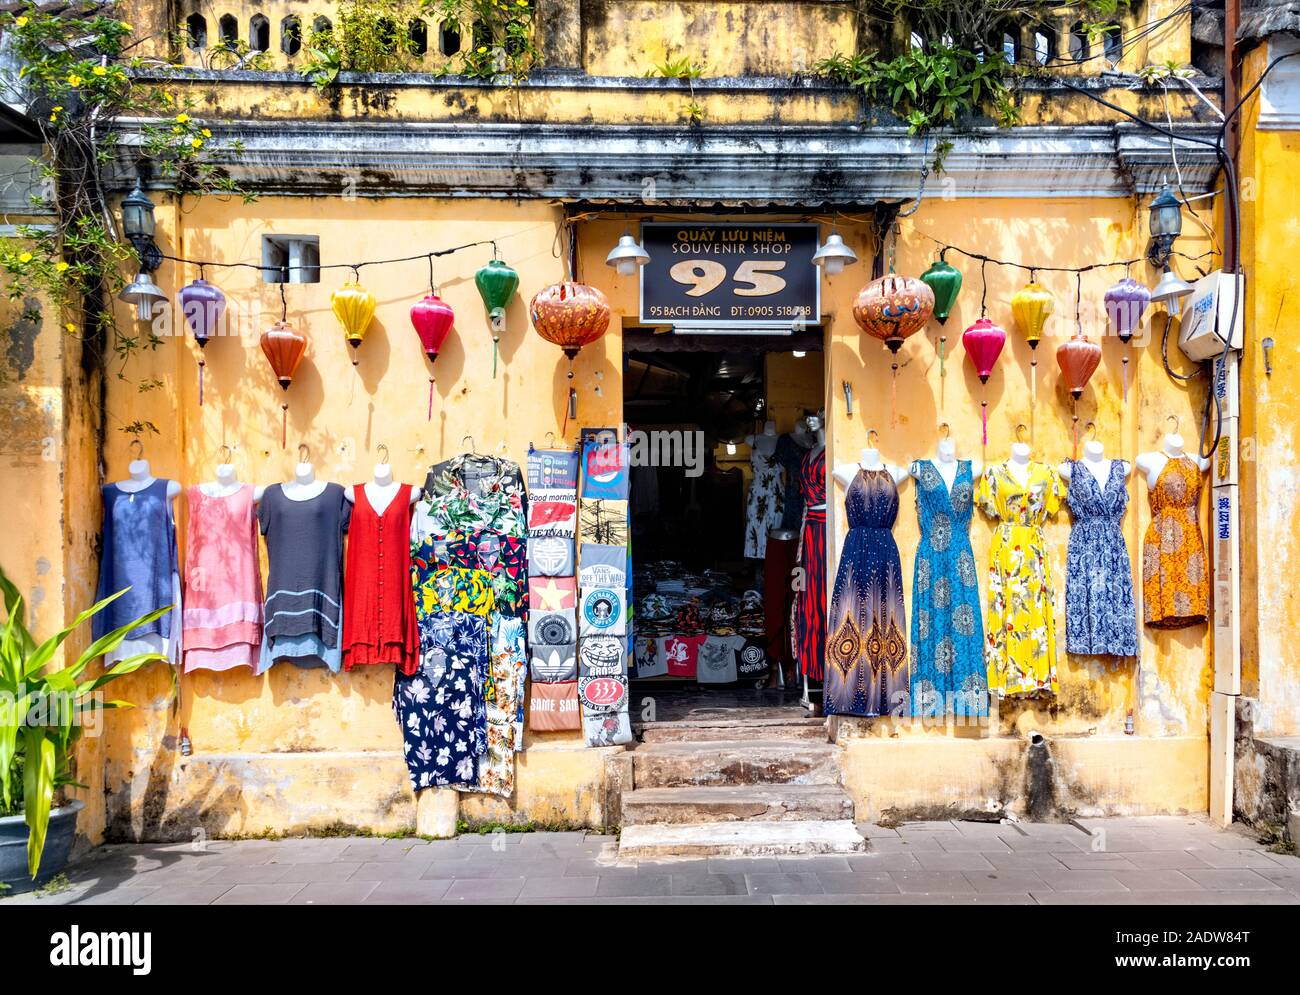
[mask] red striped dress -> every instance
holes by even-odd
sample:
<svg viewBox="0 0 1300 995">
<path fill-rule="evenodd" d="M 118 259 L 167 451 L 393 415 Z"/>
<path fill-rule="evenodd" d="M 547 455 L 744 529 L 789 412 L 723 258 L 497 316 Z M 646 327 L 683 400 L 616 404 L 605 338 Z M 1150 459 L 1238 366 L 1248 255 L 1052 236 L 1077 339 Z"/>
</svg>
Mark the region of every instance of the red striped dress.
<svg viewBox="0 0 1300 995">
<path fill-rule="evenodd" d="M 826 556 L 826 476 L 825 451 L 824 447 L 808 452 L 800 466 L 799 485 L 805 508 L 798 563 L 802 569 L 801 588 L 796 593 L 792 614 L 792 648 L 801 672 L 812 680 L 822 680 L 827 641 Z"/>
</svg>

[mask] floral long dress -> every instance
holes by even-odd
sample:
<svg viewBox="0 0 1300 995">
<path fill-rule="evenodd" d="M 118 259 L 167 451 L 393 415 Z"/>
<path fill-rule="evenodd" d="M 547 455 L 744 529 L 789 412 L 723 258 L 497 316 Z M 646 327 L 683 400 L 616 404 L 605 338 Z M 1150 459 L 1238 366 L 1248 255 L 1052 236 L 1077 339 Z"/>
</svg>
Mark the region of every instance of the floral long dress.
<svg viewBox="0 0 1300 995">
<path fill-rule="evenodd" d="M 985 660 L 990 691 L 1000 696 L 1057 694 L 1058 690 L 1054 617 L 1054 591 L 1043 524 L 1059 511 L 1065 492 L 1056 469 L 1038 462 L 1028 464 L 1025 484 L 1012 474 L 1005 461 L 988 467 L 976 491 L 976 503 L 986 515 L 999 521 L 991 544 Z"/>
<path fill-rule="evenodd" d="M 759 449 L 754 448 L 751 455 L 752 477 L 747 500 L 747 512 L 744 555 L 748 558 L 764 558 L 769 531 L 780 526 L 782 519 L 785 485 L 784 466 L 777 451 L 765 456 Z"/>
<path fill-rule="evenodd" d="M 906 708 L 909 689 L 902 574 L 899 552 L 891 531 L 897 517 L 899 499 L 897 487 L 888 470 L 859 471 L 847 489 L 845 502 L 849 529 L 843 546 L 830 607 L 830 634 L 824 691 L 825 714 L 875 716 L 890 714 Z"/>
<path fill-rule="evenodd" d="M 1135 657 L 1138 653 L 1137 619 L 1133 593 L 1131 560 L 1121 526 L 1127 504 L 1126 465 L 1123 460 L 1111 460 L 1104 487 L 1082 461 L 1073 461 L 1067 499 L 1074 519 L 1068 543 L 1065 606 L 1067 653 Z"/>
<path fill-rule="evenodd" d="M 1197 510 L 1202 484 L 1202 471 L 1188 456 L 1167 460 L 1150 492 L 1152 517 L 1145 536 L 1143 550 L 1143 590 L 1145 623 L 1154 628 L 1178 628 L 1205 622 L 1209 608 L 1209 582 L 1205 546 L 1197 519 Z"/>
<path fill-rule="evenodd" d="M 922 460 L 911 468 L 916 479 L 916 506 L 921 535 L 915 561 L 911 621 L 912 682 L 912 715 L 932 718 L 950 714 L 967 717 L 988 715 L 988 687 L 983 652 L 984 635 L 979 598 L 977 573 L 969 533 L 973 509 L 974 485 L 970 460 L 959 460 L 951 491 L 933 461 Z"/>
</svg>

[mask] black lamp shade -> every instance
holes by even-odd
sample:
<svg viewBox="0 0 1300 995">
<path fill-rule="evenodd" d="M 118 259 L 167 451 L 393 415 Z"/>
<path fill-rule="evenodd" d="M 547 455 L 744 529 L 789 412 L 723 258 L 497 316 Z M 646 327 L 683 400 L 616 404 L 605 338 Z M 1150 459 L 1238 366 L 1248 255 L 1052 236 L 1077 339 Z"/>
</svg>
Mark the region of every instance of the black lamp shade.
<svg viewBox="0 0 1300 995">
<path fill-rule="evenodd" d="M 129 238 L 152 238 L 155 231 L 154 205 L 137 184 L 130 194 L 122 201 L 121 210 L 124 234 Z"/>
<path fill-rule="evenodd" d="M 1150 218 L 1149 225 L 1151 236 L 1180 236 L 1182 223 L 1181 203 L 1167 185 L 1150 205 Z"/>
</svg>

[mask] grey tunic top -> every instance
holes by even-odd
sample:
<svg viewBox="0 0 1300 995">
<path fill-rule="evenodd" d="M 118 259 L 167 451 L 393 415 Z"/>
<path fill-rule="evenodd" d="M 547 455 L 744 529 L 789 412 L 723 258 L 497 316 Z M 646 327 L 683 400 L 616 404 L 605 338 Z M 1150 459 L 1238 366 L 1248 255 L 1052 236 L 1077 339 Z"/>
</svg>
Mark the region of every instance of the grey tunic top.
<svg viewBox="0 0 1300 995">
<path fill-rule="evenodd" d="M 258 509 L 260 528 L 266 539 L 269 567 L 265 613 L 265 633 L 268 638 L 315 636 L 327 647 L 339 646 L 344 538 L 349 526 L 351 509 L 341 485 L 329 482 L 317 497 L 300 501 L 288 498 L 279 484 L 266 488 Z"/>
</svg>

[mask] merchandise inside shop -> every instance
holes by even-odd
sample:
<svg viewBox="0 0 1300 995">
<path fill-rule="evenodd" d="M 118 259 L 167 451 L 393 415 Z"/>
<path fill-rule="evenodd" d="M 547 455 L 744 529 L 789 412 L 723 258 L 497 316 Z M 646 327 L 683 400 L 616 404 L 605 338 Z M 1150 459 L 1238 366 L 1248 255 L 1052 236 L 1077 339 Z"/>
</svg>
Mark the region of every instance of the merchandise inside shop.
<svg viewBox="0 0 1300 995">
<path fill-rule="evenodd" d="M 780 335 L 670 336 L 629 329 L 624 342 L 624 418 L 633 439 L 629 503 L 633 560 L 632 586 L 635 627 L 632 679 L 660 690 L 743 692 L 727 703 L 766 702 L 769 691 L 803 689 L 792 650 L 791 624 L 798 597 L 793 579 L 798 563 L 806 504 L 800 479 L 803 464 L 823 448 L 824 371 L 821 333 L 802 331 Z M 824 546 L 809 549 L 825 570 Z"/>
</svg>

